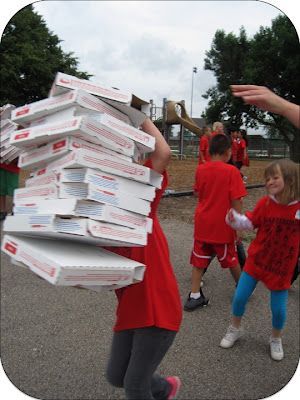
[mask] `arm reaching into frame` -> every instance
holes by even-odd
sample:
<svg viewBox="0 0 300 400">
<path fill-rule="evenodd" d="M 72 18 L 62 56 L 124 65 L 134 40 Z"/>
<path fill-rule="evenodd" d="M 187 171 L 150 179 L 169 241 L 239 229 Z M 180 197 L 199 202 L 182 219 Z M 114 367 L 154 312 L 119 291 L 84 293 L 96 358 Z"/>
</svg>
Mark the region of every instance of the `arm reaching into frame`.
<svg viewBox="0 0 300 400">
<path fill-rule="evenodd" d="M 161 133 L 151 120 L 148 117 L 141 126 L 142 130 L 155 138 L 155 149 L 150 155 L 152 163 L 153 169 L 159 173 L 163 173 L 169 163 L 171 156 L 171 150 L 169 146 Z"/>
<path fill-rule="evenodd" d="M 259 108 L 263 110 L 278 114 L 288 119 L 295 127 L 300 128 L 300 106 L 296 104 L 290 102 L 277 95 L 269 89 L 263 86 L 249 85 L 230 85 L 232 93 L 235 97 L 241 97 L 246 104 L 254 105 Z"/>
</svg>

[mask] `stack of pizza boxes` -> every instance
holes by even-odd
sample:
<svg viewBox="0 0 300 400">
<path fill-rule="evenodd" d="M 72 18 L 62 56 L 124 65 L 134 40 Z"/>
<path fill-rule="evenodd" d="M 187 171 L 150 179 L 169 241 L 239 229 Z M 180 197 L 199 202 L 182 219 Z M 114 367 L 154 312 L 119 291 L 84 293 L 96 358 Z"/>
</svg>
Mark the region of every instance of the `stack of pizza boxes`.
<svg viewBox="0 0 300 400">
<path fill-rule="evenodd" d="M 10 136 L 10 145 L 20 150 L 18 167 L 30 171 L 30 176 L 25 182 L 25 186 L 15 190 L 13 214 L 5 219 L 3 229 L 6 234 L 1 248 L 16 262 L 23 264 L 43 278 L 55 285 L 88 287 L 93 289 L 122 287 L 142 280 L 145 268 L 142 264 L 107 251 L 104 247 L 110 246 L 133 247 L 147 245 L 147 235 L 152 231 L 152 221 L 150 217 L 150 202 L 154 199 L 156 189 L 161 187 L 162 176 L 137 161 L 154 150 L 155 139 L 138 128 L 145 118 L 145 113 L 131 107 L 132 95 L 121 91 L 58 72 L 48 98 L 13 109 L 11 120 L 21 128 L 12 132 Z"/>
</svg>

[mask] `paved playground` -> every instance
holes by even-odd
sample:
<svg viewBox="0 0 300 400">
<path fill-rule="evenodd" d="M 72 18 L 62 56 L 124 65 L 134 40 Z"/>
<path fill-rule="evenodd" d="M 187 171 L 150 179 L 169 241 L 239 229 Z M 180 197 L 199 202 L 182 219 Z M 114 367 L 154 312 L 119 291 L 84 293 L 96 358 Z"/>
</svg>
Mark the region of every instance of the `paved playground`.
<svg viewBox="0 0 300 400">
<path fill-rule="evenodd" d="M 9 378 L 19 389 L 33 398 L 65 400 L 110 399 L 124 399 L 123 391 L 112 387 L 106 382 L 104 372 L 111 339 L 116 302 L 114 292 L 97 293 L 73 288 L 54 287 L 23 268 L 11 265 L 7 256 L 2 254 L 1 307 L 2 365 Z M 299 279 L 289 292 L 288 322 L 283 340 L 285 356 L 282 362 L 274 362 L 269 355 L 268 341 L 270 326 L 270 317 L 268 293 L 260 283 L 249 303 L 244 326 L 247 334 L 231 349 L 226 351 L 218 346 L 228 324 L 231 299 L 235 288 L 229 272 L 222 271 L 215 262 L 205 277 L 205 294 L 211 299 L 209 307 L 185 314 L 181 329 L 177 336 L 174 344 L 161 365 L 161 372 L 168 375 L 180 375 L 183 385 L 178 399 L 195 400 L 220 399 L 260 399 L 273 395 L 286 385 L 293 376 L 299 362 Z M 169 241 L 172 258 L 183 302 L 188 292 L 190 284 L 190 267 L 188 262 L 192 240 L 193 225 L 169 219 L 163 220 L 162 224 Z"/>
</svg>

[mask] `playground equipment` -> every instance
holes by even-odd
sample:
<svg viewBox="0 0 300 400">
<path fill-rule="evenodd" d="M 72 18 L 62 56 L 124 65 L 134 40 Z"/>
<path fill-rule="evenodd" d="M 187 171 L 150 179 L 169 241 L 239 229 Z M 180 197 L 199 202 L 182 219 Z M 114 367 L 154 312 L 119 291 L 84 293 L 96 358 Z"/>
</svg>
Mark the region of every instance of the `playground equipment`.
<svg viewBox="0 0 300 400">
<path fill-rule="evenodd" d="M 180 159 L 184 158 L 183 150 L 184 144 L 184 128 L 199 136 L 203 135 L 201 129 L 188 114 L 185 108 L 185 100 L 178 101 L 174 101 L 168 100 L 165 97 L 163 100 L 163 105 L 161 109 L 162 114 L 161 119 L 162 125 L 161 129 L 165 139 L 169 142 L 170 129 L 172 125 L 180 125 L 179 138 L 179 146 L 178 150 L 174 150 L 174 152 L 178 157 Z M 150 101 L 151 107 L 151 114 L 152 120 L 157 120 L 157 112 L 158 107 L 154 106 L 152 101 Z"/>
</svg>

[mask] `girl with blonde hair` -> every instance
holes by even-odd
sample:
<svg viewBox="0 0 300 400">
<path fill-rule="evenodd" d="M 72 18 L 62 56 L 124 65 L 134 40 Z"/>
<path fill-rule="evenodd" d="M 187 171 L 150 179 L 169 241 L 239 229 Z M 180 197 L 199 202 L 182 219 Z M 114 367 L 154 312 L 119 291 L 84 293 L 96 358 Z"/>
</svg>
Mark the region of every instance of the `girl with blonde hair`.
<svg viewBox="0 0 300 400">
<path fill-rule="evenodd" d="M 257 229 L 256 236 L 250 245 L 248 251 L 248 257 L 236 289 L 232 305 L 232 315 L 231 324 L 220 344 L 222 348 L 230 348 L 242 335 L 241 321 L 244 314 L 246 305 L 258 282 L 262 281 L 270 291 L 270 304 L 272 315 L 272 331 L 269 342 L 272 359 L 279 361 L 283 359 L 284 355 L 281 336 L 286 320 L 288 293 L 293 277 L 295 267 L 299 254 L 299 229 L 300 225 L 299 194 L 299 172 L 298 165 L 289 160 L 284 159 L 273 162 L 266 167 L 265 174 L 266 189 L 268 194 L 259 200 L 253 212 L 247 212 L 244 216 L 231 209 L 227 214 L 226 223 L 236 230 Z"/>
</svg>

